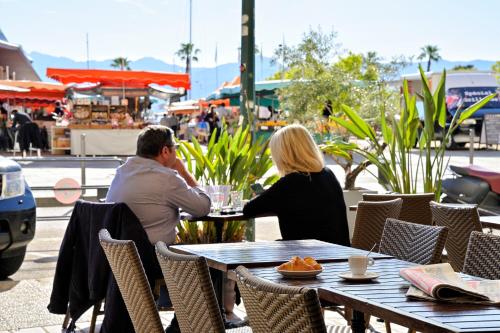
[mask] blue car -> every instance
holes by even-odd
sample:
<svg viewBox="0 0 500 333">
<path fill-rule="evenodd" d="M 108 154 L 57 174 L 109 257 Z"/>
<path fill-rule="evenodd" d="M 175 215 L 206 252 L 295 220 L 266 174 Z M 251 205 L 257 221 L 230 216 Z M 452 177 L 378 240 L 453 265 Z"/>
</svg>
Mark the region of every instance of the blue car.
<svg viewBox="0 0 500 333">
<path fill-rule="evenodd" d="M 14 274 L 20 267 L 25 257 L 27 245 L 34 237 L 36 226 L 36 204 L 32 193 L 23 176 L 21 166 L 13 160 L 0 156 L 0 279 L 4 279 L 10 275 Z"/>
</svg>

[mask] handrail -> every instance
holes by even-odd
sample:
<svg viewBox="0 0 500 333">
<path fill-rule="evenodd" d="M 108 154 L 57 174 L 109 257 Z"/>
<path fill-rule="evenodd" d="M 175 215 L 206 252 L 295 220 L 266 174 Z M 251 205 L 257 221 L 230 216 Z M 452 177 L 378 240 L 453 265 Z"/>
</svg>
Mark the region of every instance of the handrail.
<svg viewBox="0 0 500 333">
<path fill-rule="evenodd" d="M 120 165 L 124 164 L 124 160 L 120 158 L 116 157 L 28 157 L 24 158 L 20 157 L 8 157 L 17 162 L 118 162 Z"/>
</svg>

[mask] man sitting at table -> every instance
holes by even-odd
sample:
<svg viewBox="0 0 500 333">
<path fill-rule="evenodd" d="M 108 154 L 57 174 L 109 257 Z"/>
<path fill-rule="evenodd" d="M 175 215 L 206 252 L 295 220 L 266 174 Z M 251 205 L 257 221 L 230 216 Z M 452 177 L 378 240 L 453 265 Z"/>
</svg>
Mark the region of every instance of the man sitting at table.
<svg viewBox="0 0 500 333">
<path fill-rule="evenodd" d="M 209 196 L 199 187 L 197 182 L 188 171 L 181 160 L 177 158 L 173 131 L 165 126 L 156 125 L 146 127 L 140 132 L 137 142 L 137 150 L 136 155 L 127 159 L 126 163 L 119 167 L 108 191 L 106 202 L 121 202 L 126 203 L 139 219 L 145 230 L 151 243 L 162 241 L 169 245 L 175 241 L 176 233 L 176 226 L 179 222 L 179 208 L 194 216 L 203 216 L 209 214 L 211 204 Z M 163 294 L 160 298 L 162 306 L 167 306 L 168 302 L 164 303 Z M 169 327 L 166 332 L 177 332 Z M 177 323 L 174 319 L 171 326 Z"/>
</svg>

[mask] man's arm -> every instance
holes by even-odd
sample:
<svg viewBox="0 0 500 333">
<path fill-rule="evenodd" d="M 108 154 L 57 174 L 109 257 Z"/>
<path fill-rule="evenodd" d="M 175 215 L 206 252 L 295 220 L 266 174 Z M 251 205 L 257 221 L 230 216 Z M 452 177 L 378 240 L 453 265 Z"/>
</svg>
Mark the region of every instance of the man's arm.
<svg viewBox="0 0 500 333">
<path fill-rule="evenodd" d="M 177 171 L 180 177 L 176 177 L 177 181 L 173 182 L 171 190 L 168 196 L 169 200 L 175 205 L 190 214 L 196 216 L 201 216 L 208 215 L 210 212 L 211 202 L 209 196 L 202 190 L 198 187 L 198 183 L 185 167 L 181 160 L 178 158 L 172 168 Z"/>
</svg>

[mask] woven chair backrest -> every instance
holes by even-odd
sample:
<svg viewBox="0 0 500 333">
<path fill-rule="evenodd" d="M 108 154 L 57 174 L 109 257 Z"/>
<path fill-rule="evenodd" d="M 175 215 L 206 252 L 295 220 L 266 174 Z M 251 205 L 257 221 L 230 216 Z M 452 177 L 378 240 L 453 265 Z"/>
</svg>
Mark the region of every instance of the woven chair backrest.
<svg viewBox="0 0 500 333">
<path fill-rule="evenodd" d="M 446 227 L 436 226 L 430 226 L 407 222 L 389 218 L 385 224 L 380 246 L 380 253 L 391 255 L 399 259 L 423 265 L 440 263 L 441 256 L 446 240 L 448 231 Z"/>
<path fill-rule="evenodd" d="M 435 198 L 435 193 L 407 194 L 371 194 L 367 193 L 363 195 L 363 201 L 385 201 L 400 198 L 403 200 L 401 211 L 398 218 L 401 220 L 414 223 L 426 225 L 432 225 L 432 216 L 429 203 Z"/>
<path fill-rule="evenodd" d="M 254 276 L 243 266 L 239 266 L 236 270 L 237 278 L 237 283 L 245 305 L 251 328 L 254 333 L 283 333 L 281 332 L 294 333 L 304 332 L 313 333 L 326 333 L 326 329 L 317 293 L 314 289 L 287 286 L 270 282 Z"/>
<path fill-rule="evenodd" d="M 464 273 L 486 279 L 500 280 L 500 235 L 486 234 L 474 230 L 471 234 L 467 250 L 463 271 Z"/>
<path fill-rule="evenodd" d="M 129 240 L 118 240 L 112 239 L 109 233 L 105 228 L 99 231 L 99 239 L 117 283 L 132 322 L 135 331 L 140 332 L 163 333 L 164 331 L 143 266 L 135 245 L 133 241 Z"/>
<path fill-rule="evenodd" d="M 387 201 L 372 201 L 374 202 L 362 201 L 358 202 L 358 206 L 356 214 L 355 224 L 352 242 L 352 247 L 367 250 L 372 249 L 373 245 L 377 244 L 373 251 L 378 251 L 386 219 L 389 218 L 398 218 L 402 205 L 402 199 L 398 198 Z"/>
<path fill-rule="evenodd" d="M 185 255 L 171 252 L 163 242 L 156 243 L 156 251 L 159 263 L 161 267 L 173 306 L 182 332 L 198 332 L 217 333 L 225 331 L 222 317 L 210 277 L 208 266 L 204 257 L 193 255 Z"/>
<path fill-rule="evenodd" d="M 440 226 L 446 226 L 448 229 L 448 235 L 445 247 L 447 251 L 449 262 L 455 271 L 462 271 L 464 265 L 465 257 L 470 236 L 472 231 L 482 231 L 482 230 L 476 205 L 470 205 L 442 204 L 435 202 L 430 202 L 434 224 Z"/>
</svg>

